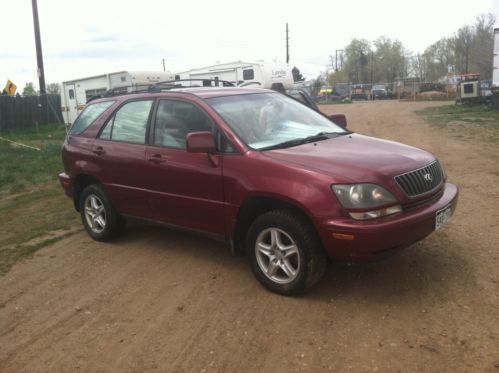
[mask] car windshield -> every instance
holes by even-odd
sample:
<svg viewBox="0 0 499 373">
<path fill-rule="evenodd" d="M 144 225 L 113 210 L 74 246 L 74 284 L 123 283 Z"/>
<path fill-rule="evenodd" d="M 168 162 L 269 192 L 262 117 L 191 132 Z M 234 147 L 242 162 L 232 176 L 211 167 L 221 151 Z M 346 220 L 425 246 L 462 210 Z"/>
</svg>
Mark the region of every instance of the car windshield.
<svg viewBox="0 0 499 373">
<path fill-rule="evenodd" d="M 327 139 L 326 134 L 343 134 L 348 132 L 319 113 L 296 101 L 282 94 L 268 93 L 245 94 L 230 96 L 226 96 L 208 99 L 209 104 L 216 110 L 246 144 L 255 150 L 275 147 L 280 144 L 292 146 L 299 144 L 299 140 L 309 139 L 319 135 L 324 137 L 316 140 Z"/>
</svg>

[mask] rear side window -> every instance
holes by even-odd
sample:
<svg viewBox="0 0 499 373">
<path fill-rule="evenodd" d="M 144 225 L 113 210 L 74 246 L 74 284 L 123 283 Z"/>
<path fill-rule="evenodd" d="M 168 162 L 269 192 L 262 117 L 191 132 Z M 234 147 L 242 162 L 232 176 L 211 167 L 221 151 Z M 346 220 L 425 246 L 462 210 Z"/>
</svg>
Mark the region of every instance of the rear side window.
<svg viewBox="0 0 499 373">
<path fill-rule="evenodd" d="M 85 130 L 107 109 L 112 105 L 113 105 L 115 101 L 108 101 L 87 105 L 73 125 L 70 130 L 70 134 L 74 135 L 82 133 Z"/>
<path fill-rule="evenodd" d="M 105 139 L 140 144 L 145 144 L 145 140 L 148 121 L 153 101 L 151 100 L 146 100 L 142 101 L 133 101 L 126 104 L 119 109 L 103 130 L 100 136 L 101 139 Z"/>
</svg>

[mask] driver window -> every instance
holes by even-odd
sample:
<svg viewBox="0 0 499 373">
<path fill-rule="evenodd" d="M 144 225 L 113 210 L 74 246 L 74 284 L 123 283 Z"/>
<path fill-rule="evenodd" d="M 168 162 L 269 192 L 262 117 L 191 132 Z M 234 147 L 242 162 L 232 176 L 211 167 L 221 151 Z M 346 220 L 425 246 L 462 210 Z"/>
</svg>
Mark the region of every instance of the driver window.
<svg viewBox="0 0 499 373">
<path fill-rule="evenodd" d="M 213 123 L 209 117 L 199 108 L 195 105 L 188 102 L 177 100 L 160 100 L 157 110 L 154 134 L 154 145 L 183 149 L 186 149 L 186 137 L 188 133 L 202 131 L 213 131 Z"/>
</svg>

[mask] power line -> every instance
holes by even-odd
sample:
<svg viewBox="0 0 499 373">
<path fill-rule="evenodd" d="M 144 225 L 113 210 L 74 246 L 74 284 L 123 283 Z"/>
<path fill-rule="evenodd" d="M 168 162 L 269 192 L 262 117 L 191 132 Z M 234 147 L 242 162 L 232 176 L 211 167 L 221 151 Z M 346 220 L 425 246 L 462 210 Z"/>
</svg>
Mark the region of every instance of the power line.
<svg viewBox="0 0 499 373">
<path fill-rule="evenodd" d="M 191 33 L 186 32 L 184 27 L 181 31 L 177 28 L 166 25 L 153 19 L 138 15 L 130 15 L 123 12 L 121 13 L 117 13 L 110 9 L 104 7 L 99 10 L 117 19 L 125 19 L 131 22 L 154 29 L 158 27 L 168 30 L 176 35 L 176 37 L 182 37 L 195 40 L 202 41 L 212 44 L 227 47 L 238 48 L 243 49 L 241 48 L 255 47 L 256 45 L 220 39 L 221 38 L 206 37 Z"/>
</svg>

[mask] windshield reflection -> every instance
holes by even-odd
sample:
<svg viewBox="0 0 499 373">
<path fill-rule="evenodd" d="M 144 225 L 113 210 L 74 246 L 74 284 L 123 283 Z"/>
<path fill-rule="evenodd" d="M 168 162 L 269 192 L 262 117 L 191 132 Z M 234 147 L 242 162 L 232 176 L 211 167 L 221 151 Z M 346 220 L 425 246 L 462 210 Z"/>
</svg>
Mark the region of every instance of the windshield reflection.
<svg viewBox="0 0 499 373">
<path fill-rule="evenodd" d="M 244 142 L 253 149 L 267 148 L 284 142 L 310 137 L 322 132 L 342 134 L 348 131 L 333 123 L 327 118 L 304 105 L 282 94 L 268 93 L 245 94 L 212 98 L 207 100 L 211 105 L 224 119 Z"/>
</svg>

